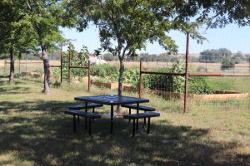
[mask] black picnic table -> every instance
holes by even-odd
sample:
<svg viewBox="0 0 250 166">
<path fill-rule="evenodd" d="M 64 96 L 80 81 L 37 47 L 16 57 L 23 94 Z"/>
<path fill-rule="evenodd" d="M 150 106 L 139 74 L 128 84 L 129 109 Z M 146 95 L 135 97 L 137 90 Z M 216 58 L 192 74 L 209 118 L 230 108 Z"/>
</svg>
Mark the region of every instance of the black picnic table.
<svg viewBox="0 0 250 166">
<path fill-rule="evenodd" d="M 144 98 L 139 98 L 127 96 L 109 95 L 100 95 L 96 96 L 83 96 L 75 97 L 75 100 L 80 101 L 81 101 L 85 102 L 86 106 L 88 103 L 97 103 L 105 105 L 110 105 L 111 107 L 110 122 L 111 126 L 110 131 L 112 135 L 113 132 L 113 116 L 114 108 L 112 108 L 116 105 L 131 104 L 137 104 L 137 113 L 139 113 L 139 104 L 142 103 L 149 102 L 149 100 Z M 138 121 L 137 124 L 138 126 Z"/>
</svg>

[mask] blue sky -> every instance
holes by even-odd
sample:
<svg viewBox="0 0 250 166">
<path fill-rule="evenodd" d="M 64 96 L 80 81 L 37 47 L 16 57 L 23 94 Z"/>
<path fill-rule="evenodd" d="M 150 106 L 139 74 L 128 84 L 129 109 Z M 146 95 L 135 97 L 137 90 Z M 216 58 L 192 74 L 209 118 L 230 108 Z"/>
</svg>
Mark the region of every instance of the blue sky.
<svg viewBox="0 0 250 166">
<path fill-rule="evenodd" d="M 250 53 L 250 27 L 239 27 L 236 25 L 229 25 L 224 28 L 220 29 L 211 29 L 207 30 L 201 29 L 200 32 L 203 36 L 207 38 L 208 41 L 206 41 L 201 45 L 192 40 L 190 46 L 190 53 L 198 53 L 206 49 L 228 48 L 233 52 L 240 51 L 244 53 Z M 100 47 L 100 44 L 98 34 L 98 28 L 97 30 L 93 24 L 89 28 L 82 32 L 78 32 L 74 29 L 70 29 L 64 28 L 62 30 L 65 38 L 74 40 L 72 42 L 78 51 L 84 44 L 88 47 L 90 52 L 92 52 L 96 49 Z M 185 53 L 185 35 L 179 32 L 171 32 L 170 35 L 176 42 L 179 48 L 179 53 Z M 147 44 L 146 50 L 142 50 L 141 52 L 145 52 L 153 54 L 158 54 L 164 52 L 166 52 L 156 43 L 152 44 Z"/>
</svg>

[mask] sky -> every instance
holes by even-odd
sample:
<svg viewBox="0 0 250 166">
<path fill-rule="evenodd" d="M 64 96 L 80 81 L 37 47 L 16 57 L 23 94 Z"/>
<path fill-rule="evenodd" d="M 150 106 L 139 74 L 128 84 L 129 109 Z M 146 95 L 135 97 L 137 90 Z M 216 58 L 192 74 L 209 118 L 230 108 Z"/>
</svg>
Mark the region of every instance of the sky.
<svg viewBox="0 0 250 166">
<path fill-rule="evenodd" d="M 227 48 L 233 52 L 241 51 L 243 53 L 250 53 L 250 27 L 240 27 L 236 25 L 231 24 L 226 26 L 225 28 L 211 29 L 206 30 L 202 29 L 199 30 L 202 35 L 208 40 L 201 44 L 197 44 L 197 42 L 191 39 L 190 46 L 190 54 L 196 54 L 204 50 L 209 49 Z M 94 25 L 90 25 L 89 28 L 82 32 L 78 32 L 74 29 L 63 28 L 61 29 L 63 33 L 65 38 L 72 39 L 72 42 L 77 50 L 81 49 L 82 45 L 86 45 L 91 53 L 96 49 L 100 47 L 100 45 L 98 33 L 98 29 Z M 176 31 L 173 31 L 168 34 L 176 41 L 176 43 L 178 46 L 178 53 L 185 53 L 185 46 L 186 38 L 184 34 Z M 148 43 L 145 50 L 141 50 L 140 52 L 152 54 L 158 54 L 166 52 L 163 48 L 156 43 L 152 44 Z"/>
</svg>

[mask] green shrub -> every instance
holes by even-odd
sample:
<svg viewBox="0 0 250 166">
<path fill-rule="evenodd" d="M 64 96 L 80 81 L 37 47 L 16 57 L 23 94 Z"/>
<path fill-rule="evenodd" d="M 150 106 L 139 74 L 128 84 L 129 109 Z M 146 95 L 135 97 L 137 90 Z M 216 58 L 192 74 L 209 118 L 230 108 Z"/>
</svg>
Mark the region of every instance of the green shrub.
<svg viewBox="0 0 250 166">
<path fill-rule="evenodd" d="M 129 83 L 134 86 L 138 86 L 139 82 L 139 70 L 137 69 L 128 69 L 130 70 L 126 70 L 124 74 L 124 82 Z"/>
<path fill-rule="evenodd" d="M 221 70 L 229 70 L 234 68 L 235 66 L 235 62 L 231 57 L 227 57 L 225 58 L 224 58 L 221 64 Z"/>
<path fill-rule="evenodd" d="M 171 92 L 182 93 L 184 92 L 184 84 L 185 80 L 183 76 L 179 76 L 151 75 L 147 75 L 144 79 L 144 87 L 147 88 L 152 89 L 163 90 Z M 213 93 L 213 87 L 207 79 L 208 78 L 202 77 L 191 77 L 189 81 L 189 93 L 200 94 L 209 94 Z M 179 73 L 184 73 L 184 66 L 178 62 L 174 64 L 173 65 L 173 66 L 169 68 L 162 68 L 156 71 L 160 72 Z"/>
<path fill-rule="evenodd" d="M 114 65 L 104 64 L 98 64 L 100 65 L 95 65 L 91 66 L 91 75 L 94 76 L 101 77 L 97 80 L 103 80 L 104 82 L 109 81 L 117 81 L 118 79 L 118 71 L 119 71 L 118 67 Z M 137 69 L 126 69 L 124 73 L 124 81 L 125 83 L 129 83 L 135 86 L 137 86 L 139 82 L 139 70 Z"/>
<path fill-rule="evenodd" d="M 97 65 L 92 65 L 91 67 L 91 71 L 90 71 L 92 76 L 96 76 L 104 78 L 111 81 L 117 81 L 118 79 L 118 67 L 113 65 L 105 64 L 101 64 Z"/>
<path fill-rule="evenodd" d="M 188 87 L 189 93 L 198 94 L 209 94 L 213 93 L 213 87 L 210 82 L 209 82 L 207 78 L 203 77 L 193 77 L 189 79 L 189 83 Z"/>
<path fill-rule="evenodd" d="M 88 55 L 89 54 L 88 50 L 86 46 L 83 46 L 80 52 L 75 51 L 73 45 L 70 45 L 68 51 L 68 52 L 63 54 L 63 65 L 62 63 L 63 69 L 63 77 L 64 79 L 68 79 L 68 66 L 69 64 L 68 55 L 69 51 L 71 55 L 71 61 L 70 59 L 71 65 L 72 66 L 86 66 L 89 58 Z M 71 76 L 74 77 L 81 77 L 86 76 L 87 72 L 87 70 L 82 68 L 72 68 L 71 71 Z M 60 76 L 60 69 L 58 68 L 53 68 L 52 71 L 54 76 Z"/>
<path fill-rule="evenodd" d="M 181 76 L 160 75 L 146 75 L 144 78 L 144 87 L 146 88 L 159 90 L 163 90 L 171 92 L 176 92 L 180 93 L 183 92 L 184 80 L 185 79 Z M 162 68 L 157 70 L 157 72 L 168 73 L 182 73 L 184 72 L 184 68 L 182 64 L 179 63 L 181 62 L 176 62 L 178 63 L 173 64 L 173 66 L 169 68 Z"/>
</svg>

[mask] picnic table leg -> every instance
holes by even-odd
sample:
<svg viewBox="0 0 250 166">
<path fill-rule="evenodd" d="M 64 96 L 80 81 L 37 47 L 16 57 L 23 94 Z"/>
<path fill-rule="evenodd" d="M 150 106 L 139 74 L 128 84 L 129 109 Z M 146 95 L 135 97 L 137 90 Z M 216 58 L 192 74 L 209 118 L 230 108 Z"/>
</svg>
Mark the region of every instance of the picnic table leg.
<svg viewBox="0 0 250 166">
<path fill-rule="evenodd" d="M 74 114 L 73 116 L 73 131 L 75 134 L 76 130 L 76 118 Z"/>
<path fill-rule="evenodd" d="M 138 122 L 139 120 L 137 117 L 136 122 L 136 130 L 138 130 L 139 126 Z M 137 114 L 139 114 L 139 103 L 137 103 Z"/>
<path fill-rule="evenodd" d="M 150 132 L 150 116 L 148 119 L 148 123 L 147 134 L 151 133 Z"/>
<path fill-rule="evenodd" d="M 146 123 L 146 118 L 144 118 L 144 122 L 143 126 L 145 127 Z M 145 112 L 144 111 L 144 113 L 145 113 Z"/>
<path fill-rule="evenodd" d="M 93 107 L 92 112 L 93 113 L 95 113 L 95 107 Z M 93 122 L 94 124 L 95 120 L 94 118 L 92 122 Z"/>
<path fill-rule="evenodd" d="M 133 126 L 132 137 L 136 136 L 135 135 L 135 119 L 133 119 Z"/>
<path fill-rule="evenodd" d="M 110 131 L 112 135 L 113 132 L 113 105 L 111 105 L 111 130 Z"/>
<path fill-rule="evenodd" d="M 86 130 L 88 125 L 87 122 L 87 118 L 85 116 L 85 128 Z M 85 102 L 85 112 L 87 112 L 87 108 L 88 110 L 87 105 L 89 103 Z"/>
<path fill-rule="evenodd" d="M 90 117 L 89 120 L 89 127 L 88 125 L 89 129 L 89 136 L 91 136 L 91 123 L 92 119 Z"/>
<path fill-rule="evenodd" d="M 129 108 L 129 115 L 131 115 L 131 108 Z M 129 117 L 129 122 L 130 124 L 131 120 Z"/>
</svg>

